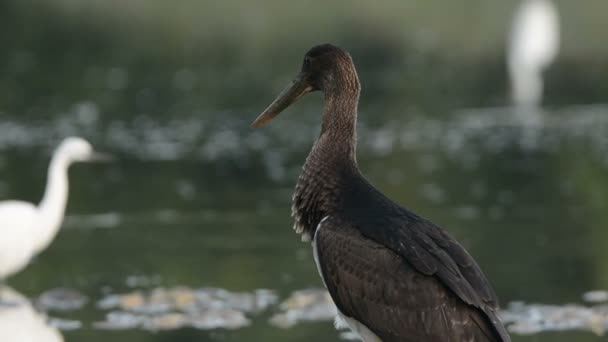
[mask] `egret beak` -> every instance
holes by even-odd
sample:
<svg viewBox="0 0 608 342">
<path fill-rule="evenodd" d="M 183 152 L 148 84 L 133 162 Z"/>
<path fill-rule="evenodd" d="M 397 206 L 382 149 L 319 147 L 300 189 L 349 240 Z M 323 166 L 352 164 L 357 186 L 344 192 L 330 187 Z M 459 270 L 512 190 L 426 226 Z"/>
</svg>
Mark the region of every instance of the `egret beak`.
<svg viewBox="0 0 608 342">
<path fill-rule="evenodd" d="M 312 91 L 313 87 L 308 83 L 307 79 L 303 73 L 300 73 L 292 83 L 292 84 L 285 88 L 277 98 L 261 113 L 251 125 L 254 128 L 258 128 L 275 117 L 292 104 L 294 103 L 307 93 Z"/>
<path fill-rule="evenodd" d="M 98 152 L 94 152 L 90 155 L 89 160 L 89 161 L 96 162 L 107 162 L 114 161 L 115 159 L 115 157 L 110 154 Z"/>
</svg>

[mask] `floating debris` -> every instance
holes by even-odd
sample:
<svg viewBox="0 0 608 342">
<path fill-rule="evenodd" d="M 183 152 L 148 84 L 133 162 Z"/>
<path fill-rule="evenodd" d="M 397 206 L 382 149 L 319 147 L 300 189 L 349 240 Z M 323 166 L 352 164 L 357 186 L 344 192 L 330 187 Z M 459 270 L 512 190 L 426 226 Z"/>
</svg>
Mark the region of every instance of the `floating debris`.
<svg viewBox="0 0 608 342">
<path fill-rule="evenodd" d="M 157 331 L 158 330 L 173 330 L 183 328 L 188 325 L 188 317 L 182 313 L 171 312 L 164 314 L 143 319 L 143 328 L 147 330 Z"/>
<path fill-rule="evenodd" d="M 148 314 L 161 313 L 172 311 L 194 312 L 227 308 L 245 312 L 257 313 L 266 309 L 277 302 L 278 298 L 273 291 L 262 289 L 251 292 L 232 292 L 227 290 L 215 288 L 207 288 L 193 289 L 185 287 L 166 288 L 155 288 L 146 294 L 142 291 L 137 291 L 125 294 L 110 294 L 98 301 L 97 306 L 102 310 L 119 309 L 125 311 Z"/>
<path fill-rule="evenodd" d="M 573 304 L 561 305 L 526 304 L 519 302 L 515 302 L 510 304 L 508 308 L 502 312 L 503 321 L 508 324 L 508 328 L 511 332 L 522 335 L 529 335 L 547 331 L 585 330 L 590 331 L 598 335 L 603 335 L 608 327 L 608 306 L 603 305 L 588 307 Z"/>
<path fill-rule="evenodd" d="M 123 294 L 107 294 L 96 303 L 97 308 L 106 312 L 104 319 L 92 323 L 92 328 L 107 330 L 123 330 L 140 329 L 150 331 L 160 331 L 190 328 L 205 330 L 216 329 L 238 329 L 252 324 L 250 315 L 255 315 L 279 303 L 275 291 L 264 289 L 247 292 L 234 292 L 218 288 L 204 288 L 194 289 L 186 287 L 163 288 L 159 287 L 148 291 L 138 290 Z M 608 291 L 599 290 L 585 293 L 582 297 L 586 302 L 598 303 L 590 306 L 579 304 L 553 305 L 535 304 L 513 302 L 500 312 L 503 320 L 513 334 L 530 335 L 548 331 L 568 331 L 573 330 L 588 331 L 602 337 L 608 329 Z M 315 288 L 296 291 L 278 305 L 278 311 L 270 318 L 269 323 L 273 326 L 286 329 L 303 322 L 329 322 L 334 320 L 337 310 L 326 289 Z M 0 294 L 6 293 L 7 302 L 0 309 L 0 313 L 28 311 L 29 315 L 44 323 L 53 331 L 66 330 L 77 330 L 89 323 L 76 320 L 53 317 L 47 320 L 45 315 L 36 312 L 25 297 L 16 295 L 9 291 L 0 289 Z M 57 288 L 44 292 L 36 301 L 38 308 L 51 311 L 68 311 L 81 309 L 88 301 L 87 297 L 76 290 L 67 288 Z M 339 338 L 346 340 L 356 340 L 356 336 L 347 331 L 342 331 Z M 9 315 L 0 315 L 0 328 L 6 323 L 1 320 Z"/>
<path fill-rule="evenodd" d="M 232 292 L 224 289 L 210 288 L 193 289 L 186 287 L 176 287 L 174 288 L 156 288 L 148 292 L 136 291 L 125 294 L 110 294 L 98 301 L 97 307 L 103 310 L 114 310 L 107 314 L 104 321 L 94 323 L 94 328 L 115 330 L 134 329 L 138 328 L 154 331 L 179 329 L 185 327 L 190 327 L 198 329 L 213 329 L 217 328 L 236 329 L 249 325 L 250 321 L 244 314 L 249 313 L 257 313 L 266 309 L 278 301 L 277 296 L 273 291 L 262 289 L 251 292 Z"/>
<path fill-rule="evenodd" d="M 337 310 L 327 291 L 323 289 L 308 289 L 294 292 L 289 298 L 280 304 L 280 308 L 281 312 L 272 316 L 269 322 L 273 325 L 282 328 L 288 328 L 300 322 L 328 321 L 333 320 L 337 313 Z"/>
<path fill-rule="evenodd" d="M 121 330 L 134 329 L 140 327 L 142 324 L 145 317 L 127 312 L 114 311 L 106 314 L 105 321 L 98 322 L 94 322 L 93 325 L 94 328 L 105 330 Z"/>
<path fill-rule="evenodd" d="M 582 297 L 584 301 L 591 303 L 596 303 L 607 302 L 608 300 L 608 291 L 602 290 L 593 290 L 595 291 L 591 291 L 584 293 Z"/>
<path fill-rule="evenodd" d="M 195 328 L 200 329 L 212 329 L 216 328 L 235 329 L 249 325 L 250 321 L 245 316 L 242 312 L 236 310 L 226 309 L 224 310 L 203 312 L 190 316 L 190 325 Z"/>
<path fill-rule="evenodd" d="M 83 326 L 82 322 L 78 320 L 72 320 L 52 317 L 48 319 L 48 324 L 51 326 L 63 331 L 69 331 L 81 329 Z"/>
<path fill-rule="evenodd" d="M 118 330 L 141 329 L 152 331 L 174 330 L 189 327 L 197 329 L 206 330 L 219 328 L 230 329 L 238 329 L 249 325 L 250 321 L 243 312 L 232 309 L 222 309 L 218 310 L 209 310 L 202 312 L 192 313 L 172 312 L 153 315 L 139 314 L 130 312 L 118 311 L 113 311 L 108 313 L 105 320 L 93 323 L 93 327 L 97 329 L 110 330 Z"/>
<path fill-rule="evenodd" d="M 216 306 L 222 302 L 227 306 L 233 309 L 256 313 L 265 310 L 270 306 L 276 304 L 278 301 L 278 297 L 273 290 L 261 289 L 256 290 L 252 293 L 236 293 L 221 289 L 208 288 L 199 290 L 196 292 L 197 300 L 208 303 Z"/>
<path fill-rule="evenodd" d="M 86 305 L 88 301 L 88 297 L 75 289 L 65 288 L 56 288 L 47 291 L 40 295 L 36 301 L 37 306 L 46 311 L 71 311 L 80 309 Z"/>
</svg>

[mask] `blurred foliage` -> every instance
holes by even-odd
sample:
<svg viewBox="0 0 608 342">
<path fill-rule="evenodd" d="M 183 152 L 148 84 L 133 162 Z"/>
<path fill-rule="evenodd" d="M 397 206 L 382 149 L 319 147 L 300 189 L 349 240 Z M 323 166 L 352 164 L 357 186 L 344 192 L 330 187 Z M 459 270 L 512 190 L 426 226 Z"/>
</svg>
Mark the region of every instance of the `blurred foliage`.
<svg viewBox="0 0 608 342">
<path fill-rule="evenodd" d="M 75 102 L 88 100 L 100 105 L 105 117 L 128 117 L 150 115 L 163 118 L 221 111 L 241 111 L 262 106 L 297 72 L 303 53 L 314 44 L 332 42 L 348 49 L 354 55 L 364 86 L 363 106 L 371 99 L 389 108 L 419 107 L 430 115 L 440 115 L 450 108 L 504 105 L 508 99 L 503 59 L 506 34 L 514 2 L 469 0 L 451 4 L 438 1 L 419 2 L 386 0 L 380 4 L 361 1 L 286 3 L 274 0 L 251 3 L 236 1 L 144 1 L 8 0 L 1 3 L 0 26 L 5 33 L 0 40 L 5 52 L 0 57 L 0 110 L 20 116 L 33 117 L 61 112 Z M 604 102 L 607 92 L 605 63 L 608 53 L 602 38 L 605 26 L 600 13 L 606 9 L 606 2 L 587 0 L 585 6 L 566 1 L 558 1 L 563 13 L 563 48 L 556 66 L 548 73 L 547 102 L 553 104 Z"/>
</svg>

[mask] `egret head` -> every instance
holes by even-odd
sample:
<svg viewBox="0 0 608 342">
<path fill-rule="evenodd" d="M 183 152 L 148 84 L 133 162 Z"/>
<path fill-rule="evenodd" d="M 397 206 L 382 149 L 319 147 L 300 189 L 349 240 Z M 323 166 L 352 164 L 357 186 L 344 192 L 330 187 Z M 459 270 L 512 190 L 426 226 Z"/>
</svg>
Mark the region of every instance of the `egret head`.
<svg viewBox="0 0 608 342">
<path fill-rule="evenodd" d="M 71 162 L 94 161 L 100 161 L 109 160 L 110 156 L 95 151 L 90 143 L 82 138 L 78 137 L 69 137 L 64 139 L 58 148 L 55 154 L 61 155 Z"/>
</svg>

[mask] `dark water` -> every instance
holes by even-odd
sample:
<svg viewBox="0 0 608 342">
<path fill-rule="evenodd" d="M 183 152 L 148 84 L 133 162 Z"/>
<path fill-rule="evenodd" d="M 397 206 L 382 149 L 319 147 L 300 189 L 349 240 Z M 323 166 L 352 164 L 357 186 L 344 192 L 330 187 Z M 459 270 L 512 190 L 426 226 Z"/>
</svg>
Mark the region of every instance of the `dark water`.
<svg viewBox="0 0 608 342">
<path fill-rule="evenodd" d="M 49 313 L 52 317 L 81 320 L 83 328 L 63 332 L 67 340 L 101 341 L 111 337 L 117 341 L 190 340 L 228 341 L 337 339 L 337 335 L 330 323 L 304 323 L 285 330 L 270 325 L 267 320 L 277 307 L 253 316 L 252 325 L 235 331 L 186 329 L 153 333 L 139 330 L 107 331 L 92 328 L 92 323 L 103 319 L 104 312 L 93 305 L 107 292 L 118 293 L 161 286 L 218 287 L 240 292 L 263 288 L 275 290 L 282 300 L 293 291 L 321 285 L 307 244 L 301 243 L 291 229 L 289 213 L 291 189 L 311 139 L 299 148 L 290 147 L 287 137 L 277 136 L 255 148 L 250 145 L 242 147 L 256 157 L 212 160 L 176 156 L 172 161 L 138 157 L 120 150 L 130 148 L 117 141 L 112 150 L 121 158 L 112 164 L 75 165 L 70 172 L 71 187 L 67 221 L 56 242 L 23 272 L 8 282 L 23 293 L 33 297 L 53 287 L 69 287 L 87 294 L 92 302 L 79 311 Z M 367 177 L 389 196 L 449 229 L 468 249 L 483 267 L 504 304 L 514 301 L 551 304 L 582 303 L 581 295 L 588 290 L 606 288 L 605 257 L 606 168 L 608 161 L 608 108 L 598 106 L 565 108 L 549 113 L 543 127 L 528 127 L 512 119 L 507 108 L 459 112 L 441 121 L 419 119 L 361 128 L 359 162 Z M 6 146 L 1 159 L 2 197 L 36 201 L 43 189 L 47 155 L 41 145 Z M 528 337 L 515 336 L 515 341 L 598 341 L 591 333 L 541 333 Z M 299 115 L 314 115 L 295 109 L 278 120 L 288 120 Z M 262 147 L 276 154 L 275 159 L 254 150 Z M 17 124 L 35 137 L 36 126 Z M 246 141 L 251 132 L 234 133 Z M 137 277 L 149 280 L 138 284 L 128 280 Z M 54 120 L 42 125 L 51 132 Z M 204 149 L 213 141 L 202 142 L 197 149 Z"/>
<path fill-rule="evenodd" d="M 0 56 L 0 199 L 40 200 L 45 183 L 46 167 L 53 147 L 66 135 L 87 137 L 97 148 L 117 155 L 114 163 L 75 165 L 70 171 L 70 194 L 66 222 L 55 242 L 24 271 L 7 281 L 14 289 L 33 299 L 53 288 L 70 288 L 90 298 L 83 308 L 68 311 L 48 310 L 52 320 L 79 321 L 81 326 L 62 325 L 65 341 L 289 341 L 338 340 L 331 322 L 301 323 L 285 330 L 268 322 L 279 309 L 278 302 L 262 312 L 247 313 L 250 325 L 237 329 L 107 330 L 96 328 L 108 312 L 96 303 L 108 294 L 176 287 L 218 288 L 242 292 L 270 289 L 283 301 L 294 291 L 321 286 L 308 244 L 302 243 L 291 229 L 290 198 L 297 175 L 317 133 L 322 97 L 313 94 L 260 130 L 251 130 L 248 125 L 296 73 L 302 53 L 313 44 L 328 40 L 350 48 L 363 84 L 359 125 L 359 165 L 368 178 L 390 197 L 449 230 L 479 262 L 505 306 L 514 301 L 562 305 L 582 302 L 583 292 L 608 288 L 607 251 L 608 229 L 608 124 L 606 52 L 595 43 L 606 25 L 592 13 L 603 13 L 604 2 L 590 2 L 583 8 L 560 2 L 567 20 L 590 23 L 566 29 L 564 53 L 547 75 L 545 119 L 538 125 L 520 121 L 507 105 L 508 92 L 502 53 L 502 31 L 511 7 L 496 1 L 484 6 L 468 1 L 466 14 L 444 11 L 441 2 L 431 1 L 415 9 L 390 1 L 372 10 L 360 2 L 345 15 L 339 6 L 330 6 L 325 17 L 299 5 L 288 8 L 267 0 L 261 8 L 191 3 L 167 10 L 160 2 L 124 8 L 101 5 L 78 5 L 66 0 L 55 3 L 6 1 L 0 5 L 0 37 L 4 52 Z M 599 341 L 604 339 L 589 331 L 557 331 L 513 336 L 514 341 Z M 484 29 L 475 26 L 480 12 L 488 15 Z M 287 11 L 280 20 L 271 14 L 277 6 Z M 410 20 L 406 20 L 390 12 L 398 8 Z"/>
</svg>

